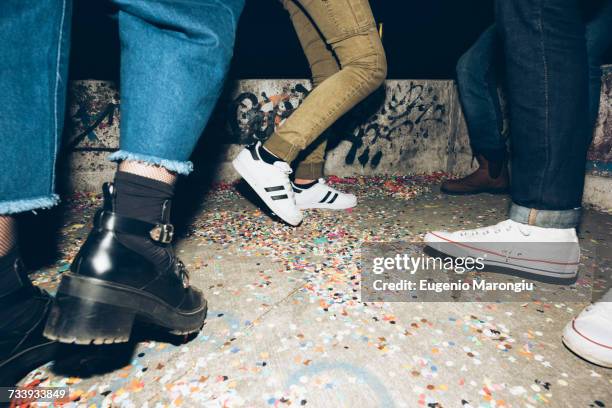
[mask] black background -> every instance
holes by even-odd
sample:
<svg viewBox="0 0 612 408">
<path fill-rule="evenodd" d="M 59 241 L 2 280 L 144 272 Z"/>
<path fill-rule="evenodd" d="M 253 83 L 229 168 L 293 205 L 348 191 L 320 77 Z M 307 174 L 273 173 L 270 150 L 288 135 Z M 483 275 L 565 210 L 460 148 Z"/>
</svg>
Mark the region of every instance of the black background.
<svg viewBox="0 0 612 408">
<path fill-rule="evenodd" d="M 387 54 L 389 69 L 389 78 L 453 78 L 455 64 L 460 55 L 474 42 L 482 31 L 493 22 L 493 0 L 370 0 L 377 21 L 383 23 L 384 30 L 383 41 Z M 309 78 L 308 66 L 294 32 L 287 14 L 277 0 L 247 0 L 238 31 L 234 58 L 230 74 L 231 78 Z M 107 0 L 76 0 L 72 34 L 71 77 L 75 79 L 118 79 L 119 51 L 117 27 L 112 15 L 114 11 Z M 602 0 L 594 0 L 590 3 L 595 4 Z"/>
</svg>

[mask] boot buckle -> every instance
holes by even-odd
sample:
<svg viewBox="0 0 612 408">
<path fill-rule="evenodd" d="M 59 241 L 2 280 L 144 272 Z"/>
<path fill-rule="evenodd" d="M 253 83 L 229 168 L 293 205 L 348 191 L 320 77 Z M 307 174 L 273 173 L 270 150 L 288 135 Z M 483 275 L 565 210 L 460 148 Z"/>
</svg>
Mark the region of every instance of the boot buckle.
<svg viewBox="0 0 612 408">
<path fill-rule="evenodd" d="M 152 240 L 165 244 L 168 244 L 172 242 L 174 235 L 174 226 L 171 224 L 158 224 L 151 230 L 150 230 L 149 234 Z"/>
</svg>

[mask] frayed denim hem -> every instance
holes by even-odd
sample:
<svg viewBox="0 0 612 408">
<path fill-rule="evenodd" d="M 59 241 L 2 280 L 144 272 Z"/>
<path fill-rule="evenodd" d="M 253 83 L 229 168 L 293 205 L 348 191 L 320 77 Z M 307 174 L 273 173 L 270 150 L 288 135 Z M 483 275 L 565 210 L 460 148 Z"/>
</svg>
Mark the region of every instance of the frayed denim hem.
<svg viewBox="0 0 612 408">
<path fill-rule="evenodd" d="M 26 199 L 22 199 L 10 201 L 0 201 L 0 215 L 7 215 L 20 213 L 40 209 L 48 209 L 58 204 L 61 198 L 55 194 L 49 196 Z"/>
<path fill-rule="evenodd" d="M 129 152 L 122 150 L 120 150 L 108 156 L 110 161 L 119 162 L 125 160 L 137 161 L 150 164 L 157 165 L 163 167 L 169 171 L 174 172 L 180 175 L 189 175 L 193 170 L 193 163 L 189 161 L 179 161 L 163 159 L 159 157 Z"/>
</svg>

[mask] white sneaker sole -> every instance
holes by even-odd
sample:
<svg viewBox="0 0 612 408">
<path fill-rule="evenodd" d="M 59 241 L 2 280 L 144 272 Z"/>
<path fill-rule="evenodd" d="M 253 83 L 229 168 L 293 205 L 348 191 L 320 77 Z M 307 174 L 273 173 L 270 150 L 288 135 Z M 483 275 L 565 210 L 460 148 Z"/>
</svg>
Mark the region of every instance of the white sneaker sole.
<svg viewBox="0 0 612 408">
<path fill-rule="evenodd" d="M 587 361 L 596 365 L 606 368 L 612 368 L 612 361 L 604 361 L 599 357 L 588 351 L 589 348 L 600 347 L 607 349 L 612 349 L 612 346 L 604 346 L 591 340 L 576 330 L 574 325 L 575 321 L 573 319 L 572 322 L 565 327 L 562 337 L 562 342 L 570 351 Z M 585 347 L 581 347 L 581 342 L 582 344 Z"/>
<path fill-rule="evenodd" d="M 269 198 L 264 186 L 261 186 L 249 171 L 247 167 L 242 162 L 240 154 L 231 162 L 234 168 L 264 202 L 272 212 L 284 221 L 293 226 L 297 226 L 302 222 L 303 218 L 302 216 L 298 217 L 285 213 L 281 207 L 279 207 L 275 201 Z"/>
<path fill-rule="evenodd" d="M 493 249 L 489 249 L 485 247 L 476 247 L 477 243 L 472 242 L 467 243 L 451 241 L 447 239 L 431 233 L 438 241 L 426 241 L 426 245 L 442 253 L 455 257 L 473 257 L 471 258 L 484 257 L 484 265 L 496 266 L 519 271 L 526 272 L 532 275 L 543 276 L 566 280 L 570 281 L 576 278 L 578 270 L 578 263 L 569 263 L 566 265 L 560 262 L 556 263 L 543 259 L 537 259 L 514 257 L 509 257 L 497 252 L 497 248 Z"/>
</svg>

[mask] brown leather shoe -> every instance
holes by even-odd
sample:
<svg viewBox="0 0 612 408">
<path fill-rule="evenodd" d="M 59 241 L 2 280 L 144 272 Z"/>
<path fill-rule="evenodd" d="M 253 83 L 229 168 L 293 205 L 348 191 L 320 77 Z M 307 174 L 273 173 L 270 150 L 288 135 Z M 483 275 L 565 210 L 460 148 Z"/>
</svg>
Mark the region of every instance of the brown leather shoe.
<svg viewBox="0 0 612 408">
<path fill-rule="evenodd" d="M 479 168 L 471 174 L 461 179 L 449 180 L 445 181 L 441 186 L 441 192 L 452 195 L 469 195 L 482 193 L 501 194 L 506 194 L 509 189 L 509 178 L 507 164 L 507 160 L 498 161 L 496 162 L 487 160 L 483 155 L 476 155 L 476 159 L 479 164 Z"/>
</svg>

